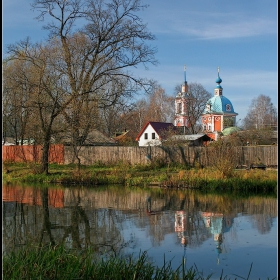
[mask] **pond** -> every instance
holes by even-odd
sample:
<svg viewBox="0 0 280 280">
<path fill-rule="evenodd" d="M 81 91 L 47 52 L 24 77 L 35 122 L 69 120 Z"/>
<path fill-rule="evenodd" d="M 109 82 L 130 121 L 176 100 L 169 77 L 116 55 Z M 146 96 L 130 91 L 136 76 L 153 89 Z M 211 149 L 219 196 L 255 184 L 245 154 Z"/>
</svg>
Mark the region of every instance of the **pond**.
<svg viewBox="0 0 280 280">
<path fill-rule="evenodd" d="M 149 188 L 128 188 L 121 186 L 95 187 L 56 187 L 52 186 L 41 188 L 37 187 L 4 185 L 2 189 L 3 205 L 3 215 L 2 238 L 3 252 L 7 253 L 30 244 L 40 245 L 52 243 L 57 244 L 65 243 L 68 248 L 92 248 L 101 255 L 110 252 L 116 255 L 127 255 L 132 253 L 137 257 L 140 252 L 147 251 L 149 260 L 160 267 L 166 262 L 171 261 L 171 265 L 175 270 L 183 262 L 186 268 L 194 266 L 205 277 L 212 273 L 211 280 L 220 279 L 221 275 L 234 279 L 247 279 L 250 270 L 250 279 L 272 279 L 277 277 L 277 232 L 278 218 L 277 195 L 263 196 L 258 195 L 218 194 L 204 193 L 192 190 Z"/>
</svg>

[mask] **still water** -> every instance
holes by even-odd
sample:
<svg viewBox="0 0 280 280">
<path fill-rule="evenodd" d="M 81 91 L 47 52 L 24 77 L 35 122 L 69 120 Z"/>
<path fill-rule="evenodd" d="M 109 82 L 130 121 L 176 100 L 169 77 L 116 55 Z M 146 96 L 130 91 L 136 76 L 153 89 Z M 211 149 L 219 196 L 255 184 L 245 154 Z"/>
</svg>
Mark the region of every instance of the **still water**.
<svg viewBox="0 0 280 280">
<path fill-rule="evenodd" d="M 3 219 L 2 234 L 3 253 L 6 253 L 29 244 L 41 245 L 50 243 L 57 244 L 65 243 L 69 248 L 92 248 L 101 254 L 108 252 L 118 255 L 127 255 L 132 253 L 137 257 L 140 252 L 147 251 L 150 261 L 162 268 L 164 262 L 170 262 L 175 270 L 183 262 L 186 268 L 196 267 L 204 277 L 212 274 L 211 280 L 220 279 L 221 275 L 234 279 L 247 279 L 251 267 L 250 279 L 277 279 L 277 229 L 278 221 L 277 196 L 265 196 L 249 195 L 241 197 L 235 194 L 207 194 L 196 191 L 182 190 L 127 188 L 121 186 L 97 187 L 92 188 L 82 187 L 38 187 L 4 185 L 2 189 L 3 205 Z"/>
</svg>

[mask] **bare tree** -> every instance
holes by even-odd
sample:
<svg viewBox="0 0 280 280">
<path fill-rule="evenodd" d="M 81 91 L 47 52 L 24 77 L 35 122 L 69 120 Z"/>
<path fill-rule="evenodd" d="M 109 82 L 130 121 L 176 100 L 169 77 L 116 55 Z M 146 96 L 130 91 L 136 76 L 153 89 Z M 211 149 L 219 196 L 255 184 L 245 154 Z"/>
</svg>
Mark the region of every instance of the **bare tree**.
<svg viewBox="0 0 280 280">
<path fill-rule="evenodd" d="M 220 139 L 216 141 L 215 141 L 210 145 L 206 147 L 207 156 L 208 158 L 208 162 L 210 166 L 215 168 L 221 175 L 222 177 L 227 178 L 231 177 L 236 166 L 237 166 L 238 162 L 238 157 L 234 149 L 234 146 L 232 142 L 226 141 L 224 139 Z"/>
<path fill-rule="evenodd" d="M 271 101 L 271 98 L 262 94 L 257 97 L 253 99 L 249 108 L 246 116 L 243 121 L 243 128 L 248 130 L 249 129 L 253 129 L 258 130 L 267 128 L 272 127 L 277 125 L 277 111 L 275 107 Z"/>
<path fill-rule="evenodd" d="M 16 144 L 23 144 L 23 140 L 27 138 L 31 138 L 32 136 L 27 128 L 27 125 L 30 120 L 31 115 L 31 111 L 29 105 L 30 86 L 27 81 L 28 81 L 28 73 L 25 69 L 29 66 L 23 61 L 10 61 L 7 58 L 3 63 L 3 73 L 2 77 L 3 79 L 2 88 L 3 96 L 2 100 L 3 110 L 2 109 L 3 117 L 3 137 L 14 137 Z"/>
<path fill-rule="evenodd" d="M 156 85 L 153 92 L 149 97 L 149 104 L 146 111 L 146 121 L 168 122 L 172 121 L 174 117 L 174 98 L 170 96 L 166 95 L 165 90 L 160 87 L 162 86 Z"/>
<path fill-rule="evenodd" d="M 102 0 L 35 0 L 31 6 L 39 13 L 37 19 L 42 20 L 49 16 L 51 20 L 44 28 L 49 31 L 49 41 L 46 50 L 53 50 L 48 53 L 52 60 L 43 60 L 36 51 L 27 54 L 25 48 L 19 44 L 10 46 L 8 51 L 13 55 L 13 59 L 25 59 L 34 65 L 40 75 L 41 87 L 37 92 L 37 108 L 41 110 L 43 108 L 48 110 L 52 117 L 45 123 L 44 114 L 40 111 L 41 128 L 45 130 L 43 141 L 42 172 L 48 173 L 48 151 L 54 120 L 63 113 L 66 119 L 71 126 L 74 146 L 78 143 L 77 139 L 81 136 L 78 128 L 82 118 L 84 102 L 90 102 L 97 108 L 102 108 L 112 106 L 123 96 L 131 96 L 141 88 L 148 92 L 151 84 L 149 80 L 137 77 L 131 73 L 131 69 L 142 63 L 146 68 L 149 63 L 156 64 L 154 57 L 156 50 L 144 42 L 154 40 L 154 36 L 148 31 L 146 25 L 135 13 L 147 7 L 138 0 L 113 0 L 106 2 Z M 86 125 L 82 133 L 84 137 L 89 127 Z M 42 96 L 47 95 L 49 99 L 45 101 Z M 56 79 L 49 80 L 55 73 Z M 89 114 L 93 112 L 89 110 L 85 113 Z M 52 102 L 51 108 L 48 102 Z M 90 118 L 92 114 L 85 117 Z"/>
</svg>

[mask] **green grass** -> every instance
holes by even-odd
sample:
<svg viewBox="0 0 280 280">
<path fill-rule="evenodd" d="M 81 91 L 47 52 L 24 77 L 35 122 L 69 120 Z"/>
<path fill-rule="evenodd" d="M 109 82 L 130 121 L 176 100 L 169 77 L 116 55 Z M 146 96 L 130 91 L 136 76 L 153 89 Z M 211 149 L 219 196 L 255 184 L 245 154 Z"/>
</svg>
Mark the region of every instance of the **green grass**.
<svg viewBox="0 0 280 280">
<path fill-rule="evenodd" d="M 147 251 L 141 252 L 136 258 L 131 255 L 128 257 L 123 257 L 107 256 L 102 258 L 97 256 L 94 252 L 89 250 L 83 251 L 78 251 L 67 249 L 63 246 L 30 247 L 24 249 L 22 248 L 17 251 L 3 257 L 3 279 L 11 280 L 26 279 L 50 279 L 67 280 L 71 279 L 126 280 L 140 279 L 147 280 L 153 279 L 156 280 L 200 280 L 211 279 L 212 275 L 204 276 L 195 265 L 187 269 L 184 264 L 184 259 L 182 259 L 182 263 L 175 271 L 171 266 L 171 262 L 164 262 L 163 267 L 158 267 L 149 261 Z M 231 278 L 224 276 L 222 271 L 219 280 L 230 280 Z M 239 276 L 242 279 L 249 279 L 252 266 L 248 270 L 248 274 L 246 278 Z"/>
<path fill-rule="evenodd" d="M 231 169 L 227 177 L 217 169 L 209 168 L 186 168 L 182 166 L 165 166 L 159 165 L 133 166 L 121 162 L 114 165 L 97 164 L 90 166 L 81 166 L 79 170 L 75 164 L 67 165 L 49 164 L 49 174 L 37 174 L 38 166 L 34 164 L 12 163 L 4 163 L 3 174 L 3 183 L 19 182 L 24 183 L 51 183 L 69 185 L 73 184 L 78 185 L 88 185 L 92 186 L 97 185 L 121 184 L 130 187 L 148 187 L 151 182 L 158 182 L 159 186 L 193 188 L 207 190 L 237 190 L 245 192 L 249 191 L 264 192 L 272 192 L 277 193 L 277 170 L 237 170 Z"/>
</svg>

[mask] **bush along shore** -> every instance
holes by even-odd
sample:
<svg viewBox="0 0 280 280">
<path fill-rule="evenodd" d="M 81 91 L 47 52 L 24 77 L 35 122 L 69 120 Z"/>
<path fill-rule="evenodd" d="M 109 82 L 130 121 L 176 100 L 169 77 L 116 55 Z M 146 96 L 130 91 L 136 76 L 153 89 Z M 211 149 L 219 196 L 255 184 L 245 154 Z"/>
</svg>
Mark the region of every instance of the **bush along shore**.
<svg viewBox="0 0 280 280">
<path fill-rule="evenodd" d="M 189 188 L 207 191 L 220 191 L 233 190 L 245 192 L 247 191 L 264 192 L 273 192 L 277 195 L 277 169 L 268 169 L 264 170 L 260 169 L 240 169 L 228 168 L 224 170 L 216 168 L 188 168 L 185 166 L 164 166 L 160 165 L 132 166 L 128 164 L 122 163 L 111 165 L 98 164 L 90 166 L 85 166 L 67 165 L 49 164 L 49 174 L 39 174 L 37 165 L 33 163 L 9 163 L 5 162 L 3 168 L 3 183 L 10 183 L 16 182 L 27 183 L 46 183 L 66 185 L 80 185 L 93 187 L 100 185 L 104 185 L 119 184 L 130 187 L 150 187 L 173 188 Z"/>
<path fill-rule="evenodd" d="M 116 280 L 130 280 L 135 279 L 151 280 L 149 279 L 160 280 L 203 280 L 210 279 L 217 276 L 212 274 L 204 276 L 195 265 L 186 269 L 184 258 L 177 269 L 172 269 L 171 262 L 165 263 L 161 268 L 154 265 L 148 259 L 148 255 L 146 251 L 142 252 L 136 257 L 132 255 L 125 257 L 109 255 L 104 257 L 100 257 L 90 250 L 79 251 L 71 249 L 66 249 L 63 245 L 57 246 L 53 246 L 49 245 L 44 247 L 35 247 L 21 248 L 14 252 L 3 256 L 3 279 L 11 280 L 12 279 L 58 279 L 62 280 L 77 279 Z M 250 279 L 250 274 L 253 264 L 248 269 L 248 275 L 240 276 L 232 278 L 223 275 L 222 271 L 219 279 Z"/>
</svg>

